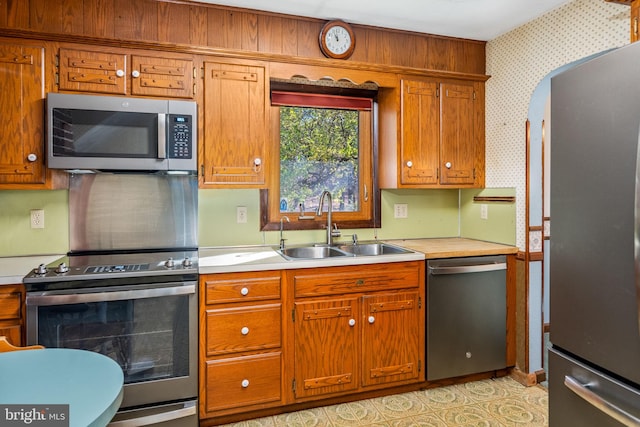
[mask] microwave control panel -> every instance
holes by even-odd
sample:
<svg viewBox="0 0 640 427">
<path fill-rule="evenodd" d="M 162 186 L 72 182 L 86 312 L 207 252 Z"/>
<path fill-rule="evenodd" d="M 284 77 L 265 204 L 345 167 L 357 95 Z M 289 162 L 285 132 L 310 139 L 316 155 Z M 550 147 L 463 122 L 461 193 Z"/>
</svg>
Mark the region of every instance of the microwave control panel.
<svg viewBox="0 0 640 427">
<path fill-rule="evenodd" d="M 169 158 L 187 159 L 191 159 L 193 155 L 192 151 L 194 144 L 193 145 L 192 115 L 169 114 L 169 139 L 168 154 Z"/>
</svg>

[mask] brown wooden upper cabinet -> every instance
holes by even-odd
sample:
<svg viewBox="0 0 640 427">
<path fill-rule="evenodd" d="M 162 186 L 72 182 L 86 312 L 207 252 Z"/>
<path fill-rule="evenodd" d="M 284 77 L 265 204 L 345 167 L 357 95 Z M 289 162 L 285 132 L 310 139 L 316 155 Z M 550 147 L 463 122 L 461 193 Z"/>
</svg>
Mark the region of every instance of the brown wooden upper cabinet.
<svg viewBox="0 0 640 427">
<path fill-rule="evenodd" d="M 194 98 L 194 69 L 193 60 L 189 55 L 170 57 L 163 53 L 156 56 L 150 55 L 131 54 L 127 52 L 122 52 L 61 48 L 59 52 L 59 90 L 64 91 L 74 91 L 110 94 L 180 98 Z"/>
<path fill-rule="evenodd" d="M 267 152 L 270 130 L 267 62 L 228 59 L 204 62 L 204 100 L 200 117 L 203 123 L 201 149 L 199 156 L 201 164 L 202 186 L 211 188 L 237 187 L 264 188 L 266 184 Z"/>
<path fill-rule="evenodd" d="M 44 47 L 8 39 L 0 41 L 0 80 L 2 84 L 2 94 L 0 98 L 0 141 L 2 145 L 0 152 L 0 188 L 12 188 L 11 185 L 44 185 L 46 177 L 44 158 L 44 96 L 45 92 L 44 69 Z"/>
<path fill-rule="evenodd" d="M 639 40 L 640 10 L 640 0 L 633 0 L 630 5 L 630 41 L 631 43 L 635 42 Z"/>
<path fill-rule="evenodd" d="M 398 163 L 399 187 L 412 188 L 459 187 L 484 187 L 484 84 L 472 81 L 453 81 L 453 80 L 405 78 L 401 80 L 401 94 L 399 124 L 400 147 Z"/>
</svg>

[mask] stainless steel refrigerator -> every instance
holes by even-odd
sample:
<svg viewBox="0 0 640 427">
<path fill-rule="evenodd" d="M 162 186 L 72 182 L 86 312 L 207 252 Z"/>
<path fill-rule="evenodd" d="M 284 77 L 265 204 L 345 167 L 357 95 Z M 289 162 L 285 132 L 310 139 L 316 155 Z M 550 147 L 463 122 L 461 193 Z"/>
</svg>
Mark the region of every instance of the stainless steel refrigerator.
<svg viewBox="0 0 640 427">
<path fill-rule="evenodd" d="M 640 235 L 640 181 L 638 162 L 640 118 L 640 42 L 604 54 L 551 78 L 551 163 L 550 320 L 549 385 L 549 414 L 551 427 L 582 426 L 640 426 L 640 329 L 639 325 Z"/>
</svg>

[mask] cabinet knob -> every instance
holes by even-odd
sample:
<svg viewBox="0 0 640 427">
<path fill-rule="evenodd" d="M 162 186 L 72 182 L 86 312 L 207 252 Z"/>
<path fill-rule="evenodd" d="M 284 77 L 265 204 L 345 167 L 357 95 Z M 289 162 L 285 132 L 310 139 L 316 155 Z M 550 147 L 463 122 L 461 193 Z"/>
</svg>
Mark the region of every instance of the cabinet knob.
<svg viewBox="0 0 640 427">
<path fill-rule="evenodd" d="M 369 316 L 368 318 L 368 322 L 371 324 L 373 324 L 375 321 L 375 317 L 373 316 Z"/>
<path fill-rule="evenodd" d="M 243 287 L 240 292 L 241 294 L 241 295 L 245 296 L 248 295 L 249 291 L 250 290 L 246 287 Z"/>
<path fill-rule="evenodd" d="M 261 158 L 255 158 L 254 161 L 254 165 L 256 166 L 260 166 L 262 162 Z"/>
<path fill-rule="evenodd" d="M 247 379 L 243 379 L 241 383 L 241 385 L 243 388 L 247 388 L 249 385 L 249 380 Z"/>
<path fill-rule="evenodd" d="M 412 161 L 407 161 L 406 164 L 407 167 L 411 168 L 413 165 Z"/>
<path fill-rule="evenodd" d="M 28 154 L 27 159 L 29 162 L 35 162 L 37 159 L 37 155 L 33 153 L 29 153 L 31 154 Z"/>
<path fill-rule="evenodd" d="M 242 327 L 241 332 L 242 335 L 248 335 L 249 331 L 249 328 L 245 326 L 246 327 Z"/>
<path fill-rule="evenodd" d="M 466 352 L 465 355 L 467 359 L 470 359 L 472 357 L 472 353 L 470 352 Z"/>
<path fill-rule="evenodd" d="M 119 70 L 116 71 L 116 76 L 121 77 L 123 77 L 125 75 L 124 71 L 119 69 Z"/>
<path fill-rule="evenodd" d="M 356 322 L 355 319 L 351 318 L 353 319 L 349 319 L 349 322 L 348 322 L 351 327 L 355 326 Z"/>
<path fill-rule="evenodd" d="M 140 72 L 137 70 L 133 70 L 131 74 L 133 76 L 131 77 L 138 78 L 140 76 Z"/>
<path fill-rule="evenodd" d="M 451 162 L 446 162 L 445 165 L 446 168 L 449 169 L 450 169 L 452 165 Z"/>
</svg>

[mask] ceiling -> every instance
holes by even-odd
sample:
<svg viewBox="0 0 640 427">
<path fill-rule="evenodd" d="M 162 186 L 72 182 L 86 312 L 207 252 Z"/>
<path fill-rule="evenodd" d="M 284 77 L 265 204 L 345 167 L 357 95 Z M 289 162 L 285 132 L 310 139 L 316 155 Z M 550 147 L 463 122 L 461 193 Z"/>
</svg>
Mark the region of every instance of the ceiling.
<svg viewBox="0 0 640 427">
<path fill-rule="evenodd" d="M 390 0 L 270 0 L 198 0 L 208 3 L 323 19 L 341 19 L 349 23 L 396 29 L 485 41 L 491 40 L 572 0 Z"/>
</svg>

